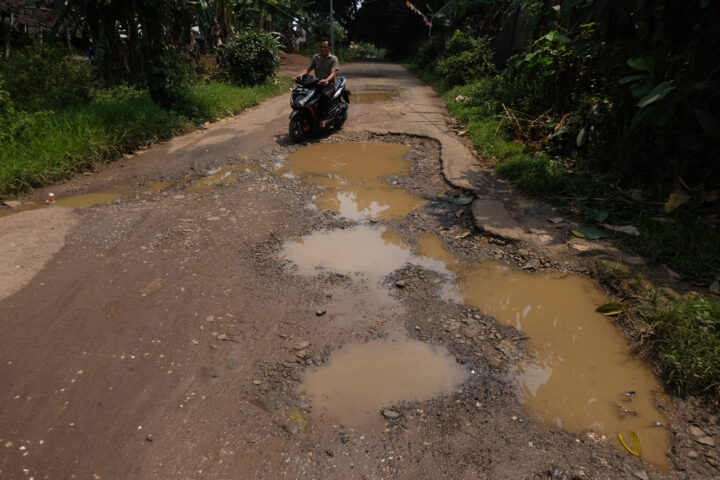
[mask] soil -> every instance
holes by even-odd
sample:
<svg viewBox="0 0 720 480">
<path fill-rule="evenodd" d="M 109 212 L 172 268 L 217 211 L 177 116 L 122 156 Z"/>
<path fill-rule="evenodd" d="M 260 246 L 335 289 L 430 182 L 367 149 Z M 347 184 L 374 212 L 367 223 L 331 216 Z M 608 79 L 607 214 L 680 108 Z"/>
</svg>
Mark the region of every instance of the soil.
<svg viewBox="0 0 720 480">
<path fill-rule="evenodd" d="M 287 98 L 283 95 L 231 119 L 128 156 L 102 170 L 51 187 L 57 197 L 108 189 L 128 193 L 109 204 L 71 211 L 55 207 L 0 218 L 0 242 L 27 246 L 19 256 L 42 252 L 26 269 L 34 274 L 14 281 L 0 298 L 0 380 L 0 478 L 168 479 L 172 478 L 545 479 L 701 479 L 719 477 L 719 457 L 713 443 L 720 437 L 718 415 L 701 403 L 673 398 L 668 408 L 672 437 L 666 472 L 614 448 L 590 432 L 575 435 L 537 421 L 520 403 L 511 369 L 528 354 L 523 334 L 478 311 L 442 298 L 436 273 L 413 265 L 396 270 L 381 281 L 394 307 L 384 309 L 362 300 L 369 288 L 361 277 L 327 271 L 305 276 L 282 253 L 285 243 L 314 232 L 353 227 L 358 223 L 312 205 L 324 187 L 276 175 L 274 165 L 299 148 L 287 140 Z M 462 138 L 454 133 L 440 98 L 397 65 L 359 64 L 346 67 L 351 89 L 378 87 L 397 89 L 400 98 L 352 106 L 347 127 L 316 142 L 369 141 L 410 145 L 411 175 L 394 179 L 398 186 L 429 200 L 427 207 L 391 225 L 411 245 L 421 232 L 437 232 L 450 251 L 469 259 L 490 257 L 520 268 L 537 258 L 532 268 L 596 276 L 597 252 L 569 247 L 565 231 L 545 224 L 546 205 L 524 198 L 481 168 Z M 340 347 L 399 334 L 446 349 L 473 375 L 456 390 L 422 402 L 400 402 L 366 429 L 326 422 L 302 391 L 304 373 L 326 363 Z M 476 209 L 446 200 L 468 195 L 498 204 L 499 230 L 477 227 L 496 218 L 479 219 Z M 185 189 L 223 165 L 244 165 L 227 181 L 196 194 Z M 607 247 L 598 255 L 622 259 L 630 256 Z M 41 189 L 21 202 L 45 199 L 49 189 Z M 17 237 L 16 222 L 25 222 L 24 236 Z M 7 272 L 8 257 L 0 255 L 0 268 Z M 32 243 L 38 237 L 49 239 L 45 244 Z M 470 326 L 473 335 L 457 334 Z M 46 228 L 59 230 L 50 238 Z"/>
</svg>

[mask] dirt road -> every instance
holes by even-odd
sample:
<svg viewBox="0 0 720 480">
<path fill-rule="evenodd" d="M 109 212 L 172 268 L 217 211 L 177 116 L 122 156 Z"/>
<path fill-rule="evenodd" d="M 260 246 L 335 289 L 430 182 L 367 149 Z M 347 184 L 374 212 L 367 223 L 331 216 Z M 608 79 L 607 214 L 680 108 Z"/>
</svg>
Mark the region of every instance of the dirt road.
<svg viewBox="0 0 720 480">
<path fill-rule="evenodd" d="M 594 256 L 633 260 L 608 246 L 568 240 L 566 230 L 549 221 L 550 208 L 523 198 L 482 169 L 449 117 L 440 98 L 396 64 L 355 64 L 344 70 L 355 97 L 345 129 L 315 141 L 307 157 L 303 146 L 290 144 L 287 135 L 288 95 L 277 97 L 241 115 L 128 156 L 100 171 L 51 188 L 58 199 L 105 191 L 104 204 L 89 208 L 49 207 L 0 217 L 0 385 L 0 479 L 377 479 L 718 478 L 717 418 L 660 394 L 642 397 L 640 380 L 620 406 L 646 422 L 637 428 L 651 453 L 639 458 L 618 447 L 615 432 L 570 427 L 573 405 L 553 425 L 522 393 L 522 370 L 540 351 L 532 341 L 540 335 L 518 320 L 498 321 L 509 301 L 489 311 L 491 284 L 476 288 L 469 276 L 481 265 L 495 265 L 481 274 L 505 292 L 505 280 L 526 277 L 560 286 L 558 303 L 566 303 L 576 280 L 591 307 L 606 294 L 585 277 L 594 274 Z M 651 371 L 631 355 L 619 335 L 622 371 Z M 520 309 L 535 308 L 553 293 L 545 283 L 529 288 L 542 295 Z M 22 201 L 42 201 L 50 190 L 45 189 Z M 76 205 L 93 204 L 96 197 L 80 197 Z M 576 380 L 560 378 L 557 391 Z"/>
</svg>

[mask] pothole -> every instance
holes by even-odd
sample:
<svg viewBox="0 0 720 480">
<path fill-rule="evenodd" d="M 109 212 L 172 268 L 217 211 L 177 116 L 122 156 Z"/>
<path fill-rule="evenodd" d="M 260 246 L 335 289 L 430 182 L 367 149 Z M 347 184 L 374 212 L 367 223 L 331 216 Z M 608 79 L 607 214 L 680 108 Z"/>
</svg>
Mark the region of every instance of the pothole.
<svg viewBox="0 0 720 480">
<path fill-rule="evenodd" d="M 646 363 L 633 354 L 630 347 L 608 318 L 595 312 L 596 307 L 608 301 L 604 293 L 589 279 L 557 272 L 527 274 L 496 261 L 486 260 L 464 263 L 447 252 L 441 239 L 427 233 L 418 239 L 418 251 L 426 257 L 442 261 L 455 275 L 454 288 L 465 304 L 481 309 L 501 323 L 515 327 L 529 336 L 528 345 L 532 359 L 519 363 L 516 373 L 522 402 L 547 423 L 577 433 L 591 430 L 605 435 L 618 449 L 624 450 L 618 439 L 618 432 L 627 438 L 630 430 L 637 432 L 641 440 L 643 457 L 654 465 L 667 469 L 665 454 L 669 446 L 670 432 L 662 426 L 666 423 L 665 414 L 656 406 L 661 397 L 661 388 Z"/>
<path fill-rule="evenodd" d="M 337 212 L 350 220 L 360 220 L 366 218 L 381 220 L 398 220 L 404 218 L 411 212 L 425 206 L 426 200 L 392 184 L 384 180 L 389 177 L 402 177 L 410 174 L 410 161 L 405 158 L 410 150 L 409 146 L 387 143 L 365 142 L 351 142 L 347 143 L 322 143 L 308 146 L 288 155 L 286 165 L 276 171 L 275 174 L 298 178 L 306 182 L 325 186 L 329 188 L 316 200 L 317 207 Z"/>
<path fill-rule="evenodd" d="M 431 346 L 423 342 L 409 339 L 377 340 L 362 344 L 350 344 L 331 354 L 327 365 L 309 370 L 305 375 L 301 389 L 307 394 L 316 415 L 324 415 L 331 421 L 339 422 L 354 428 L 367 427 L 377 423 L 381 418 L 378 412 L 400 402 L 407 401 L 424 401 L 445 393 L 450 393 L 467 378 L 468 372 L 456 362 L 453 356 L 444 348 Z"/>
<path fill-rule="evenodd" d="M 369 104 L 394 100 L 398 96 L 396 91 L 392 90 L 384 90 L 372 90 L 356 92 L 351 94 L 350 97 L 351 104 Z"/>
</svg>

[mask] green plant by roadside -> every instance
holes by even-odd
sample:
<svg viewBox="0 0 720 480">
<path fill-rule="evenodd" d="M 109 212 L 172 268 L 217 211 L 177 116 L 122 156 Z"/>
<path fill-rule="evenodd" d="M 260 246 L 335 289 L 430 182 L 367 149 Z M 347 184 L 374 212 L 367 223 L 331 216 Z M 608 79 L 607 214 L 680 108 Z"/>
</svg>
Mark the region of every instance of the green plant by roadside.
<svg viewBox="0 0 720 480">
<path fill-rule="evenodd" d="M 5 78 L 5 87 L 17 108 L 30 111 L 45 109 L 60 108 L 88 101 L 99 84 L 93 71 L 84 58 L 68 55 L 67 50 L 58 45 L 27 46 L 16 52 L 0 64 L 0 68 Z"/>
<path fill-rule="evenodd" d="M 6 116 L 14 112 L 14 106 L 11 98 L 9 92 L 5 88 L 5 83 L 1 70 L 0 72 L 0 117 Z"/>
<path fill-rule="evenodd" d="M 489 38 L 474 38 L 468 33 L 457 30 L 448 42 L 445 49 L 443 57 L 437 63 L 437 74 L 452 86 L 465 84 L 489 74 L 494 70 Z"/>
<path fill-rule="evenodd" d="M 247 31 L 240 32 L 232 39 L 220 47 L 217 56 L 218 64 L 227 74 L 231 82 L 241 85 L 256 85 L 265 81 L 275 73 L 279 60 L 278 53 L 280 44 L 272 34 Z"/>
<path fill-rule="evenodd" d="M 174 108 L 182 110 L 186 106 L 191 87 L 193 83 L 193 73 L 188 63 L 183 61 L 175 47 L 165 45 L 154 52 L 149 61 L 146 75 L 148 90 L 151 98 L 163 108 Z"/>
</svg>

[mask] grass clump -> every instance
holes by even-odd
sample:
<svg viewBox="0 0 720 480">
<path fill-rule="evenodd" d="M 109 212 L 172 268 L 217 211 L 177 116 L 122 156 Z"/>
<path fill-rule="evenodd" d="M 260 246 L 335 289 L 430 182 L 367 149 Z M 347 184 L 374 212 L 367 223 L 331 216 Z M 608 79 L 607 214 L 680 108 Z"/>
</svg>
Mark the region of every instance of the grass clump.
<svg viewBox="0 0 720 480">
<path fill-rule="evenodd" d="M 657 294 L 651 299 L 640 303 L 637 310 L 644 320 L 649 326 L 654 337 L 656 354 L 661 364 L 667 384 L 674 392 L 681 395 L 694 394 L 703 394 L 720 395 L 720 301 L 691 294 L 674 301 L 670 301 Z"/>
</svg>

